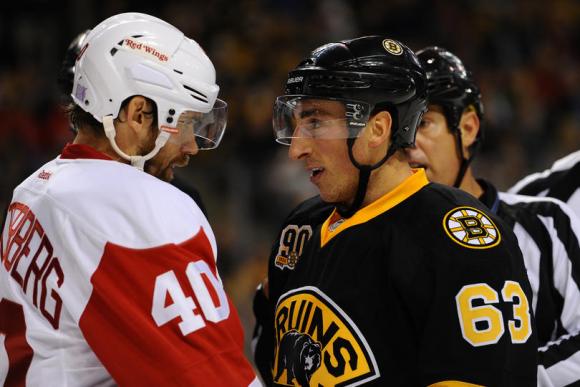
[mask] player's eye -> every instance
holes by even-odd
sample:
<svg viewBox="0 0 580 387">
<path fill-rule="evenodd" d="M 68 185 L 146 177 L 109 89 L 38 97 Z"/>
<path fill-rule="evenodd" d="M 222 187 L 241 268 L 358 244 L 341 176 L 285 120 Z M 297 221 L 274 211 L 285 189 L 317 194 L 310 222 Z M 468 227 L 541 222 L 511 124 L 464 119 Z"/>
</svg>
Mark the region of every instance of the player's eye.
<svg viewBox="0 0 580 387">
<path fill-rule="evenodd" d="M 418 129 L 423 129 L 428 127 L 432 122 L 430 120 L 423 118 L 420 122 L 418 127 L 420 128 Z"/>
<path fill-rule="evenodd" d="M 316 129 L 321 128 L 323 124 L 321 120 L 314 118 L 312 118 L 308 120 L 306 124 L 307 125 L 309 129 Z"/>
</svg>

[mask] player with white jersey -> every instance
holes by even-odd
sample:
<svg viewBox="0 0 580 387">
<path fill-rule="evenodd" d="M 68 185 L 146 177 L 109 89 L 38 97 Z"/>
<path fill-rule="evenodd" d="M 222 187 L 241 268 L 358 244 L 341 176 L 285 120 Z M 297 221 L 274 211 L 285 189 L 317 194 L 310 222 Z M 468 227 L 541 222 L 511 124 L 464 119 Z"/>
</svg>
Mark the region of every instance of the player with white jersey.
<svg viewBox="0 0 580 387">
<path fill-rule="evenodd" d="M 508 192 L 528 195 L 553 197 L 566 202 L 580 217 L 580 149 L 558 160 L 548 169 L 542 172 L 532 174 L 522 179 L 511 188 Z"/>
<path fill-rule="evenodd" d="M 0 240 L 0 384 L 58 386 L 127 385 L 255 386 L 261 384 L 243 353 L 243 331 L 235 308 L 225 293 L 216 265 L 218 251 L 212 228 L 194 200 L 165 181 L 173 178 L 173 168 L 187 165 L 190 155 L 218 146 L 225 129 L 227 112 L 225 102 L 219 100 L 213 65 L 200 46 L 168 23 L 148 15 L 127 12 L 107 19 L 91 30 L 77 59 L 72 97 L 76 106 L 70 110 L 70 118 L 78 132 L 73 144 L 68 144 L 57 158 L 42 166 L 15 189 Z"/>
</svg>

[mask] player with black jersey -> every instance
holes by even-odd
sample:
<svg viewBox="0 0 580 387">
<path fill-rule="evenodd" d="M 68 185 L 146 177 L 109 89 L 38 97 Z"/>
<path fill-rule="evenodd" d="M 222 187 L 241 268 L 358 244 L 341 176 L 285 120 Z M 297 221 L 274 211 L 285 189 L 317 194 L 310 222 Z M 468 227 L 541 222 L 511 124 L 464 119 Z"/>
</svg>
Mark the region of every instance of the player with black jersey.
<svg viewBox="0 0 580 387">
<path fill-rule="evenodd" d="M 483 137 L 483 128 L 479 125 L 484 115 L 479 89 L 459 58 L 450 52 L 439 47 L 428 47 L 418 52 L 418 57 L 427 73 L 429 110 L 424 116 L 417 132 L 416 145 L 407 149 L 411 166 L 424 168 L 430 181 L 458 187 L 478 198 L 513 229 L 522 252 L 533 294 L 530 301 L 535 313 L 537 334 L 539 343 L 538 385 L 547 387 L 566 386 L 580 382 L 580 249 L 578 242 L 580 223 L 570 208 L 560 201 L 550 198 L 537 198 L 498 192 L 492 184 L 482 179 L 476 179 L 469 164 L 475 155 Z"/>
<path fill-rule="evenodd" d="M 322 224 L 312 228 L 312 238 L 304 245 L 301 257 L 287 275 L 269 277 L 271 290 L 276 280 L 284 281 L 270 296 L 275 308 L 270 365 L 273 385 L 354 385 L 363 384 L 407 386 L 424 385 L 440 386 L 461 383 L 500 386 L 530 386 L 536 383 L 536 339 L 531 318 L 531 293 L 515 237 L 499 220 L 472 197 L 460 191 L 428 182 L 424 170 L 411 170 L 402 149 L 413 144 L 416 127 L 426 107 L 425 74 L 413 52 L 397 40 L 374 36 L 325 45 L 315 50 L 288 77 L 285 94 L 277 99 L 274 108 L 274 127 L 277 141 L 289 145 L 289 158 L 303 161 L 324 202 L 333 204 L 332 212 Z"/>
</svg>

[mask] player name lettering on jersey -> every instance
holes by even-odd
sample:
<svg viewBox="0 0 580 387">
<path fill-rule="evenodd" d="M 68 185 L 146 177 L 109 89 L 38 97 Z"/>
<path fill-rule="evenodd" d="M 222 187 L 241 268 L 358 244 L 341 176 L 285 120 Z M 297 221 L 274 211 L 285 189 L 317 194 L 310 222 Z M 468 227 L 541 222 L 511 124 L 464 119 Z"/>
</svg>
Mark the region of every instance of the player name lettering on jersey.
<svg viewBox="0 0 580 387">
<path fill-rule="evenodd" d="M 16 202 L 11 204 L 7 212 L 7 217 L 6 221 L 8 226 L 0 239 L 0 254 L 1 262 L 14 280 L 20 285 L 27 297 L 31 299 L 33 304 L 50 323 L 54 329 L 58 329 L 59 325 L 62 303 L 58 290 L 64 284 L 64 273 L 57 257 L 53 255 L 54 251 L 52 244 L 33 212 L 24 204 Z"/>
</svg>

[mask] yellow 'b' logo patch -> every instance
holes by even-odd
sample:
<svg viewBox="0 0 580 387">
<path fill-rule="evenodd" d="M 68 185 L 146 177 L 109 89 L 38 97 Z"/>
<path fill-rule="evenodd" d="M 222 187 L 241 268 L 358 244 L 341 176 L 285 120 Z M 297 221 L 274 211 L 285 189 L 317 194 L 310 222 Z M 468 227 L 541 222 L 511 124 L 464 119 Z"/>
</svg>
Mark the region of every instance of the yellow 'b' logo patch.
<svg viewBox="0 0 580 387">
<path fill-rule="evenodd" d="M 389 39 L 384 39 L 382 43 L 385 50 L 390 53 L 394 55 L 401 55 L 403 51 L 403 50 L 400 44 L 393 40 Z"/>
<path fill-rule="evenodd" d="M 499 231 L 491 219 L 478 209 L 470 207 L 457 207 L 446 214 L 443 221 L 443 226 L 448 236 L 455 242 L 465 247 L 477 249 L 484 249 L 494 247 L 500 242 L 501 238 Z"/>
</svg>

